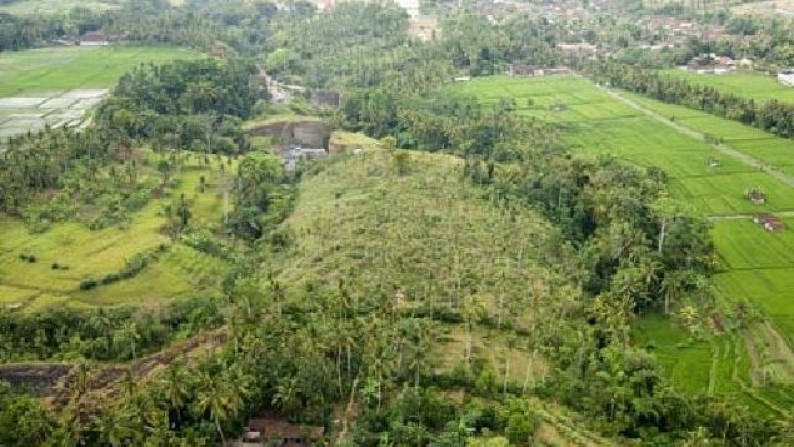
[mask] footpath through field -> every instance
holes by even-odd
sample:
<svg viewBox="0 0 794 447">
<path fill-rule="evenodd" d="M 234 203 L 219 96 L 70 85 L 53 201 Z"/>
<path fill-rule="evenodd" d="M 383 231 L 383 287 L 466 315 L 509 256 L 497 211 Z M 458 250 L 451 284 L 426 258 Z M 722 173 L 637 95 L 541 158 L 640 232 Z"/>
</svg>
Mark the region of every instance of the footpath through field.
<svg viewBox="0 0 794 447">
<path fill-rule="evenodd" d="M 788 175 L 775 169 L 759 160 L 724 143 L 712 144 L 708 142 L 705 134 L 679 124 L 656 112 L 648 109 L 615 91 L 601 86 L 597 87 L 606 91 L 609 95 L 618 100 L 652 118 L 676 130 L 681 133 L 709 144 L 716 150 L 724 154 L 734 158 L 751 167 L 757 168 L 762 171 L 789 185 L 794 188 L 794 176 Z"/>
</svg>

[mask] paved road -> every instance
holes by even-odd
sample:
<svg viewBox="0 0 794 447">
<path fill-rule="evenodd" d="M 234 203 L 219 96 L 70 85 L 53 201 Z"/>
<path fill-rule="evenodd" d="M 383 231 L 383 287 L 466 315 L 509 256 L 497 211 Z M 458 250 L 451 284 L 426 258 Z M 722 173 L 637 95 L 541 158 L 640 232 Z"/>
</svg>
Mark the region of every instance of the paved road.
<svg viewBox="0 0 794 447">
<path fill-rule="evenodd" d="M 786 174 L 745 153 L 738 150 L 726 144 L 721 144 L 709 144 L 712 148 L 723 154 L 731 157 L 749 166 L 754 167 L 785 183 L 794 188 L 794 177 Z M 606 88 L 602 86 L 597 86 L 614 98 L 652 118 L 676 130 L 681 133 L 701 141 L 705 141 L 706 139 L 704 134 L 679 124 L 656 112 L 648 109 L 628 98 L 623 96 L 617 91 Z"/>
</svg>

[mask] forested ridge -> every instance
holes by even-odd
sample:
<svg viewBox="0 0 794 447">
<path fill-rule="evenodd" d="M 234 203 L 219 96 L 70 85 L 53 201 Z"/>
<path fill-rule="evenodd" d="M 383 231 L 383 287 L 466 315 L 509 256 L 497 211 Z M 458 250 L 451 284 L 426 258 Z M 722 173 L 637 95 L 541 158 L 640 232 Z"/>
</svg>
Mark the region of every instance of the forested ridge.
<svg viewBox="0 0 794 447">
<path fill-rule="evenodd" d="M 0 213 L 40 235 L 67 221 L 97 231 L 110 227 L 128 228 L 147 205 L 166 201 L 157 214 L 165 240 L 103 277 L 83 277 L 78 288 L 91 291 L 133 278 L 174 247 L 188 247 L 220 266 L 212 272 L 212 287 L 155 305 L 22 310 L 0 307 L 0 362 L 61 361 L 76 366 L 55 399 L 42 400 L 0 381 L 0 446 L 210 446 L 239 437 L 249 417 L 264 413 L 326 430 L 328 444 L 358 446 L 554 445 L 544 430 L 567 423 L 565 442 L 604 445 L 780 447 L 794 444 L 792 420 L 760 413 L 726 395 L 694 395 L 675 388 L 654 357 L 632 339 L 632 325 L 649 313 L 683 324 L 702 325 L 716 306 L 710 281 L 717 264 L 708 222 L 668 196 L 669 180 L 661 168 L 640 169 L 609 156 L 577 156 L 561 136 L 567 128 L 515 113 L 516 101 L 508 97 L 480 101 L 450 92 L 447 84 L 455 75 L 486 76 L 500 72 L 510 62 L 555 66 L 566 58 L 553 47 L 557 24 L 524 16 L 496 24 L 470 13 L 447 17 L 438 39 L 423 43 L 408 36 L 408 15 L 394 4 L 344 3 L 324 15 L 300 1 L 283 8 L 264 2 L 233 2 L 223 6 L 197 0 L 180 9 L 156 1 L 90 15 L 79 31 L 99 29 L 128 40 L 193 45 L 210 51 L 222 44 L 243 55 L 138 67 L 122 77 L 85 130 L 47 129 L 9 139 L 0 157 Z M 621 65 L 605 64 L 591 66 L 597 80 L 754 124 L 774 133 L 790 137 L 788 109 L 780 104 L 763 106 Z M 245 121 L 302 117 L 301 113 L 317 115 L 340 129 L 368 135 L 357 148 L 321 161 L 299 161 L 294 171 L 287 170 L 273 143 L 247 134 Z M 218 170 L 218 181 L 202 175 L 193 189 L 199 197 L 211 189 L 224 206 L 200 220 L 198 207 L 179 188 L 185 174 L 201 167 Z M 287 104 L 272 104 L 262 82 L 265 74 L 310 89 Z M 14 37 L 3 49 L 24 49 L 65 32 L 43 21 L 27 41 Z M 317 108 L 308 101 L 311 91 L 323 88 L 343 93 L 339 109 Z M 103 388 L 93 386 L 109 368 L 126 368 L 125 377 Z M 196 348 L 160 365 L 156 353 L 178 348 L 180 341 Z M 18 36 L 27 19 L 10 18 L 9 35 Z M 14 262 L 37 264 L 35 253 L 23 253 Z M 144 375 L 135 368 L 141 361 L 158 364 Z M 216 332 L 212 343 L 188 344 Z M 693 317 L 681 322 L 680 310 Z"/>
</svg>

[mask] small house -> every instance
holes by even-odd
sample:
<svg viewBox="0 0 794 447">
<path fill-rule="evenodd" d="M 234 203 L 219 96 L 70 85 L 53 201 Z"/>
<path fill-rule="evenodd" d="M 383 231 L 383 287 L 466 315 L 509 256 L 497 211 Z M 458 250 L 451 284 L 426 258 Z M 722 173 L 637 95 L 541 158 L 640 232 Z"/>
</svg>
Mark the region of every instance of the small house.
<svg viewBox="0 0 794 447">
<path fill-rule="evenodd" d="M 298 425 L 273 417 L 261 417 L 249 419 L 244 431 L 244 438 L 246 443 L 261 443 L 269 445 L 278 445 L 284 447 L 309 447 L 315 443 L 319 443 L 323 441 L 325 435 L 325 431 L 324 427 Z"/>
<path fill-rule="evenodd" d="M 551 76 L 556 75 L 569 75 L 573 74 L 573 72 L 570 68 L 564 67 L 558 67 L 556 68 L 550 68 L 545 70 L 545 75 Z"/>
<path fill-rule="evenodd" d="M 785 70 L 778 73 L 777 76 L 778 82 L 786 86 L 790 87 L 794 86 L 794 71 L 790 70 Z"/>
<path fill-rule="evenodd" d="M 101 30 L 97 30 L 93 31 L 89 31 L 80 36 L 78 40 L 78 46 L 106 46 L 110 44 L 109 40 Z"/>
<path fill-rule="evenodd" d="M 596 53 L 598 49 L 596 45 L 591 44 L 587 43 L 561 43 L 556 46 L 560 51 L 567 54 L 582 55 L 591 55 Z"/>
<path fill-rule="evenodd" d="M 511 76 L 542 76 L 544 72 L 543 68 L 531 65 L 521 64 L 509 64 L 507 68 L 507 74 Z"/>
<path fill-rule="evenodd" d="M 767 199 L 766 194 L 760 191 L 756 190 L 751 190 L 747 195 L 748 200 L 750 200 L 753 204 L 757 205 L 761 205 L 765 204 Z"/>
<path fill-rule="evenodd" d="M 785 228 L 785 224 L 779 217 L 769 214 L 758 214 L 753 217 L 753 222 L 762 226 L 766 231 L 771 232 L 776 232 L 781 230 Z"/>
<path fill-rule="evenodd" d="M 322 148 L 304 148 L 299 145 L 293 144 L 281 154 L 283 163 L 287 172 L 294 172 L 299 161 L 320 159 L 328 156 L 328 152 Z"/>
</svg>

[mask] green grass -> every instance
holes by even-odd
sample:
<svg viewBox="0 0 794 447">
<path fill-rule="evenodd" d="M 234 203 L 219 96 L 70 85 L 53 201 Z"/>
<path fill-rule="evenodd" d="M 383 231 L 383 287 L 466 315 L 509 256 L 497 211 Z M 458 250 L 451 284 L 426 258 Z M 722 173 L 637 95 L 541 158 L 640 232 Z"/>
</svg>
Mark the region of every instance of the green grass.
<svg viewBox="0 0 794 447">
<path fill-rule="evenodd" d="M 680 388 L 692 393 L 702 393 L 708 389 L 710 381 L 711 357 L 711 344 L 707 341 L 693 341 L 688 333 L 677 326 L 670 323 L 668 319 L 660 315 L 652 314 L 638 320 L 634 333 L 634 341 L 637 346 L 645 348 L 656 355 L 658 361 L 667 373 L 669 378 Z"/>
<path fill-rule="evenodd" d="M 109 305 L 123 303 L 140 303 L 176 297 L 198 290 L 214 287 L 222 265 L 215 259 L 173 241 L 161 231 L 166 222 L 162 208 L 183 193 L 190 204 L 193 225 L 217 227 L 221 221 L 224 205 L 222 179 L 229 179 L 236 168 L 234 163 L 228 164 L 226 158 L 211 157 L 208 166 L 200 156 L 190 155 L 177 178 L 177 186 L 161 198 L 151 200 L 144 208 L 133 215 L 130 223 L 124 228 L 117 226 L 92 231 L 83 224 L 76 222 L 57 223 L 43 233 L 31 233 L 22 221 L 6 216 L 0 216 L 0 292 L 0 304 L 22 303 L 28 311 L 55 304 L 66 303 L 72 305 Z M 120 270 L 128 259 L 137 254 L 156 247 L 162 244 L 169 245 L 171 249 L 133 278 L 85 291 L 79 289 L 80 282 L 86 278 L 99 278 Z M 21 260 L 20 254 L 33 255 L 38 259 L 34 264 Z M 205 191 L 199 192 L 199 179 L 203 176 L 206 182 Z M 52 269 L 54 262 L 69 269 Z M 157 156 L 144 151 L 144 156 L 154 160 Z"/>
<path fill-rule="evenodd" d="M 0 5 L 0 13 L 6 13 L 18 16 L 26 16 L 40 14 L 51 15 L 49 14 L 66 12 L 75 7 L 81 7 L 90 9 L 94 11 L 104 10 L 118 8 L 121 2 L 117 0 L 90 0 L 86 1 L 66 0 L 17 0 L 5 5 Z"/>
<path fill-rule="evenodd" d="M 98 48 L 94 47 L 62 47 L 28 50 L 17 52 L 5 52 L 0 55 L 0 97 L 26 95 L 37 93 L 51 93 L 80 88 L 112 88 L 121 76 L 132 68 L 142 63 L 163 63 L 179 59 L 191 59 L 201 57 L 200 53 L 188 49 L 159 46 L 111 46 Z"/>
<path fill-rule="evenodd" d="M 703 112 L 690 109 L 683 106 L 667 104 L 634 94 L 623 92 L 623 95 L 649 109 L 668 117 L 674 117 L 676 123 L 704 133 L 708 133 L 723 140 L 726 144 L 759 160 L 767 165 L 785 172 L 794 172 L 794 140 L 776 137 L 759 129 Z"/>
<path fill-rule="evenodd" d="M 751 98 L 758 102 L 764 102 L 772 99 L 789 102 L 794 102 L 794 88 L 787 87 L 779 83 L 775 77 L 751 71 L 737 71 L 721 75 L 707 74 L 699 74 L 678 69 L 664 70 L 663 73 L 672 77 L 686 80 L 692 83 L 712 87 L 723 93 L 728 93 L 747 98 Z"/>
<path fill-rule="evenodd" d="M 449 93 L 472 95 L 484 103 L 495 103 L 502 97 L 514 97 L 518 109 L 516 113 L 558 124 L 564 138 L 576 153 L 588 155 L 610 154 L 640 167 L 658 166 L 669 175 L 669 191 L 672 197 L 685 201 L 704 215 L 723 215 L 794 210 L 794 195 L 791 187 L 764 172 L 721 154 L 705 143 L 677 131 L 625 105 L 581 78 L 511 78 L 498 76 L 478 79 L 448 87 Z M 794 332 L 794 231 L 790 230 L 777 234 L 770 234 L 748 220 L 717 222 L 713 231 L 716 247 L 726 272 L 715 275 L 715 290 L 725 303 L 745 301 L 757 304 L 789 338 Z M 640 319 L 635 341 L 642 346 L 653 343 L 657 357 L 677 386 L 691 392 L 711 392 L 739 396 L 743 401 L 761 409 L 784 407 L 790 398 L 768 387 L 756 389 L 748 387 L 750 362 L 742 339 L 736 334 L 690 342 L 689 335 L 662 317 L 651 317 Z M 794 144 L 790 141 L 774 137 L 759 130 L 687 108 L 665 104 L 635 95 L 625 94 L 633 100 L 690 128 L 719 137 L 728 144 L 784 171 L 794 164 Z M 759 187 L 768 194 L 768 204 L 755 206 L 744 198 L 747 189 Z M 721 162 L 720 168 L 710 168 L 707 161 L 717 157 Z M 551 104 L 566 104 L 567 108 L 552 110 Z"/>
<path fill-rule="evenodd" d="M 719 395 L 733 397 L 758 412 L 765 413 L 777 412 L 791 402 L 791 396 L 785 391 L 773 386 L 752 387 L 750 376 L 751 362 L 743 337 L 739 334 L 709 335 L 702 339 L 696 339 L 662 315 L 651 314 L 639 319 L 633 330 L 633 339 L 636 345 L 647 349 L 654 354 L 660 365 L 678 389 L 692 394 Z"/>
</svg>

